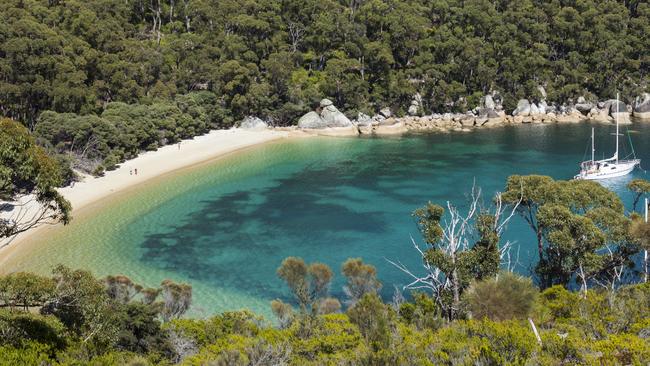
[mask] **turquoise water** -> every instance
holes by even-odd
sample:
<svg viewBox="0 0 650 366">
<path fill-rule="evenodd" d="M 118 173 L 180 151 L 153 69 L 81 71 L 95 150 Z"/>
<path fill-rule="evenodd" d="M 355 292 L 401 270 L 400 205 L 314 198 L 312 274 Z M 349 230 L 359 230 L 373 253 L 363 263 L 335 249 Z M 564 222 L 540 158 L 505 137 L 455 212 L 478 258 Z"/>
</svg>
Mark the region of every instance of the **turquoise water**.
<svg viewBox="0 0 650 366">
<path fill-rule="evenodd" d="M 583 160 L 591 131 L 591 124 L 573 125 L 533 125 L 458 133 L 386 138 L 313 138 L 267 144 L 149 183 L 125 195 L 102 202 L 93 213 L 80 218 L 67 227 L 49 231 L 27 255 L 15 259 L 11 269 L 28 269 L 46 272 L 57 263 L 91 269 L 98 275 L 121 273 L 147 285 L 156 285 L 165 278 L 192 283 L 194 290 L 194 315 L 208 315 L 220 311 L 247 308 L 269 315 L 269 300 L 277 298 L 289 299 L 289 294 L 274 272 L 285 257 L 296 256 L 329 264 L 338 273 L 331 290 L 334 295 L 342 297 L 340 265 L 347 257 L 360 257 L 377 267 L 384 286 L 382 294 L 389 299 L 395 285 L 405 284 L 410 279 L 386 262 L 386 258 L 400 261 L 417 270 L 419 258 L 411 246 L 409 236 L 418 234 L 410 213 L 428 201 L 443 204 L 448 200 L 462 207 L 474 181 L 484 190 L 486 202 L 498 190 L 502 189 L 507 176 L 513 174 L 544 174 L 566 180 L 576 173 L 577 163 Z M 506 238 L 515 241 L 519 254 L 518 272 L 528 273 L 534 264 L 536 252 L 532 234 L 518 217 L 508 228 Z M 650 124 L 630 125 L 637 152 L 647 166 L 650 162 Z M 613 149 L 610 126 L 595 125 L 598 149 L 610 155 Z M 627 204 L 631 201 L 623 186 L 634 177 L 647 177 L 642 171 L 606 184 L 620 193 Z"/>
</svg>

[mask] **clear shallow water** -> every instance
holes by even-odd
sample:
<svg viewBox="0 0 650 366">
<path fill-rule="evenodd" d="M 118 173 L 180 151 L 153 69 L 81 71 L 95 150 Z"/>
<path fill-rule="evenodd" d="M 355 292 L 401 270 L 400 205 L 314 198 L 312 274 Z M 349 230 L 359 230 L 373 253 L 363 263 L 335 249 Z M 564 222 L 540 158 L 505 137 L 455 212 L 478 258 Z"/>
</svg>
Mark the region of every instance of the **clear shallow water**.
<svg viewBox="0 0 650 366">
<path fill-rule="evenodd" d="M 157 285 L 165 278 L 192 283 L 196 301 L 193 315 L 208 315 L 220 311 L 246 308 L 269 315 L 269 300 L 290 296 L 274 272 L 285 257 L 296 256 L 328 264 L 338 273 L 331 291 L 342 298 L 340 265 L 347 257 L 360 257 L 376 266 L 384 284 L 383 295 L 389 298 L 394 287 L 410 280 L 384 259 L 399 260 L 417 270 L 419 259 L 410 244 L 409 235 L 419 237 L 410 213 L 428 201 L 443 204 L 448 200 L 462 207 L 474 181 L 484 190 L 486 200 L 503 187 L 507 176 L 513 174 L 543 174 L 566 180 L 576 173 L 577 162 L 583 160 L 592 125 L 536 125 L 448 134 L 424 135 L 396 138 L 319 138 L 301 139 L 256 147 L 220 160 L 148 183 L 126 194 L 103 201 L 93 213 L 79 218 L 66 228 L 52 230 L 2 271 L 26 269 L 47 273 L 57 263 L 93 270 L 98 276 L 121 273 L 149 286 Z M 519 248 L 519 272 L 527 273 L 534 264 L 536 252 L 533 235 L 518 217 L 509 227 L 506 239 L 515 240 Z M 631 125 L 637 154 L 648 168 L 650 161 L 650 124 Z M 613 149 L 610 126 L 596 125 L 597 149 L 610 155 Z M 623 187 L 633 177 L 647 177 L 638 170 L 633 175 L 606 183 L 620 193 L 627 205 L 632 200 Z"/>
</svg>

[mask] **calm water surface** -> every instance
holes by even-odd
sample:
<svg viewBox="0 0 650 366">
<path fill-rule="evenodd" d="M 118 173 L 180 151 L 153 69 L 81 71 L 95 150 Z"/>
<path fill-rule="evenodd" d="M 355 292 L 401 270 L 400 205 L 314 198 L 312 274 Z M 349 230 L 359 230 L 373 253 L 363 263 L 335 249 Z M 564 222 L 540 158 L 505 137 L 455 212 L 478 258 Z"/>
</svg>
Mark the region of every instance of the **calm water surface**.
<svg viewBox="0 0 650 366">
<path fill-rule="evenodd" d="M 409 235 L 419 238 L 410 212 L 428 201 L 443 204 L 449 200 L 463 207 L 474 180 L 488 196 L 503 188 L 506 177 L 512 174 L 543 174 L 566 180 L 576 173 L 577 163 L 585 157 L 592 125 L 574 125 L 533 125 L 460 133 L 412 136 L 396 138 L 315 138 L 268 144 L 146 184 L 123 196 L 103 201 L 100 209 L 75 221 L 67 227 L 52 231 L 33 245 L 33 250 L 15 259 L 6 270 L 27 269 L 48 273 L 56 263 L 90 269 L 98 275 L 122 273 L 152 287 L 166 278 L 192 283 L 195 293 L 194 315 L 207 315 L 221 311 L 247 308 L 269 315 L 269 300 L 290 296 L 274 272 L 284 257 L 295 256 L 328 264 L 338 273 L 331 291 L 342 298 L 340 265 L 347 257 L 360 257 L 376 266 L 384 284 L 383 295 L 389 299 L 395 285 L 405 284 L 409 279 L 386 262 L 386 258 L 400 261 L 416 269 L 420 259 L 410 245 Z M 515 241 L 519 254 L 519 272 L 529 273 L 536 255 L 533 235 L 518 217 L 509 227 L 505 238 Z M 629 127 L 638 154 L 650 168 L 650 124 L 636 123 Z M 597 149 L 609 156 L 613 151 L 612 126 L 596 125 Z M 632 200 L 623 187 L 633 177 L 648 177 L 638 169 L 633 175 L 605 184 L 620 193 L 627 205 Z"/>
</svg>

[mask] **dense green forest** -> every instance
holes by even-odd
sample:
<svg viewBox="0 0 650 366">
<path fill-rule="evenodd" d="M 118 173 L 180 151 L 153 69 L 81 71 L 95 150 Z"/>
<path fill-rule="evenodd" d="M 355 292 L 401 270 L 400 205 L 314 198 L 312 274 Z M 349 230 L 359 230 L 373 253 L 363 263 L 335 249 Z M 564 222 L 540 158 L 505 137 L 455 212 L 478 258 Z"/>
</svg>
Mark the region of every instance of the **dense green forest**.
<svg viewBox="0 0 650 366">
<path fill-rule="evenodd" d="M 326 96 L 352 117 L 360 110 L 370 114 L 387 105 L 399 114 L 404 113 L 415 93 L 421 93 L 424 113 L 473 109 L 483 95 L 493 90 L 501 94 L 507 109 L 513 109 L 518 98 L 540 98 L 537 86 L 545 86 L 550 102 L 563 103 L 576 96 L 611 98 L 618 89 L 628 101 L 648 88 L 650 61 L 650 6 L 646 1 L 560 0 L 549 1 L 427 0 L 300 0 L 218 0 L 6 0 L 0 10 L 0 114 L 22 122 L 36 132 L 44 146 L 87 160 L 79 168 L 88 171 L 106 168 L 141 151 L 205 132 L 208 128 L 230 126 L 248 115 L 256 115 L 276 125 L 292 124 L 318 100 Z"/>
</svg>

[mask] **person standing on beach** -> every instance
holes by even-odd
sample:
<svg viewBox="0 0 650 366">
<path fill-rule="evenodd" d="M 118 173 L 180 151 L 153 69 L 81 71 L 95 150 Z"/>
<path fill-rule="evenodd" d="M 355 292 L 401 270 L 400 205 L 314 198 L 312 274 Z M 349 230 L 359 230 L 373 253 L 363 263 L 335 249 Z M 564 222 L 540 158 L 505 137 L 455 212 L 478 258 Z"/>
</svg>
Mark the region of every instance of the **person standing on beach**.
<svg viewBox="0 0 650 366">
<path fill-rule="evenodd" d="M 134 170 L 135 175 L 137 176 L 138 172 L 138 170 L 136 167 Z"/>
<path fill-rule="evenodd" d="M 129 172 L 131 176 L 132 174 L 133 176 L 133 171 L 131 168 Z"/>
<path fill-rule="evenodd" d="M 178 145 L 178 150 L 180 150 L 181 146 L 181 142 L 179 142 Z"/>
</svg>

